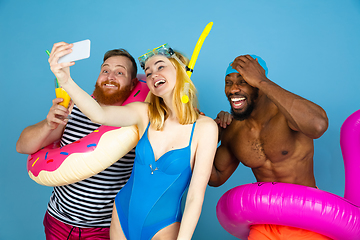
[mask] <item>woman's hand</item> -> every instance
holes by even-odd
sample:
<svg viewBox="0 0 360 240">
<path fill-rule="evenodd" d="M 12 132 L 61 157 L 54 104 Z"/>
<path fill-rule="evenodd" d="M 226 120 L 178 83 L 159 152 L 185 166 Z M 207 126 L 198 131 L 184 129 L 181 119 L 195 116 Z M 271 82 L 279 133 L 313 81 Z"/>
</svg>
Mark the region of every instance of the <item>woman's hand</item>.
<svg viewBox="0 0 360 240">
<path fill-rule="evenodd" d="M 67 54 L 71 53 L 72 51 L 73 44 L 69 44 L 64 42 L 60 42 L 54 44 L 48 60 L 50 67 L 51 71 L 53 72 L 57 79 L 60 85 L 62 85 L 66 83 L 71 77 L 70 76 L 70 71 L 69 67 L 75 64 L 75 62 L 70 62 L 58 63 L 59 58 L 66 55 Z"/>
</svg>

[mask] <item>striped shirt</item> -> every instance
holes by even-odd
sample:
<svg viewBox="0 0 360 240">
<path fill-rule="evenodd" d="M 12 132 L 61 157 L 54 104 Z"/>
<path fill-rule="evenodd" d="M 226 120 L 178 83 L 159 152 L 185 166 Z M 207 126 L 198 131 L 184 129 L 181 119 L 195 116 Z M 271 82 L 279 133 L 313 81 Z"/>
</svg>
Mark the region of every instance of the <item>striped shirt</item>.
<svg viewBox="0 0 360 240">
<path fill-rule="evenodd" d="M 130 177 L 135 156 L 135 152 L 133 148 L 129 153 L 109 167 L 101 172 L 91 177 L 76 183 L 57 187 L 54 187 L 47 209 L 50 215 L 67 224 L 78 227 L 110 227 L 113 203 L 115 197 L 118 192 L 125 184 Z M 66 126 L 61 141 L 61 147 L 78 140 L 97 129 L 100 125 L 90 121 L 75 105 L 71 113 L 71 117 Z"/>
</svg>

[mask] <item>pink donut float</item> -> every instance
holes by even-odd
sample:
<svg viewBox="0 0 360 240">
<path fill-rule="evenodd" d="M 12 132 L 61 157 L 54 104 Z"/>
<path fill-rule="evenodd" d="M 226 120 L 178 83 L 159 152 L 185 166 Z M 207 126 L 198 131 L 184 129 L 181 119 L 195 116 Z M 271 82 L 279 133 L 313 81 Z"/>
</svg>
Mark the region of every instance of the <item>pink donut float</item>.
<svg viewBox="0 0 360 240">
<path fill-rule="evenodd" d="M 28 156 L 27 165 L 28 173 L 31 179 L 42 185 L 49 186 L 59 186 L 76 182 L 85 179 L 98 173 L 110 166 L 136 146 L 139 139 L 138 130 L 136 126 L 124 127 L 120 128 L 101 125 L 98 129 L 81 139 L 63 147 L 59 147 L 58 143 L 51 144 L 33 154 Z M 145 101 L 149 91 L 145 79 L 145 75 L 138 75 L 139 82 L 132 91 L 130 95 L 122 105 L 137 101 Z"/>
<path fill-rule="evenodd" d="M 229 190 L 222 196 L 218 202 L 216 210 L 218 219 L 223 228 L 231 234 L 240 239 L 247 239 L 250 225 L 259 224 L 270 224 L 283 225 L 305 229 L 325 235 L 333 239 L 354 240 L 360 240 L 360 192 L 358 186 L 360 174 L 360 109 L 346 119 L 341 128 L 340 141 L 345 167 L 345 193 L 344 198 L 328 192 L 304 186 L 284 183 L 257 183 L 242 185 Z"/>
</svg>

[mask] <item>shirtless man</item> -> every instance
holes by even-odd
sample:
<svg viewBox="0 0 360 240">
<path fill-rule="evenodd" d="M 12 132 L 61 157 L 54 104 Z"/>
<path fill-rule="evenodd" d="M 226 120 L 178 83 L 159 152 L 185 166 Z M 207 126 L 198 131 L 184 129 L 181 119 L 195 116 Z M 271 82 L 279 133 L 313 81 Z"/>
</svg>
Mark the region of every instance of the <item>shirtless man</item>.
<svg viewBox="0 0 360 240">
<path fill-rule="evenodd" d="M 223 184 L 233 174 L 240 162 L 246 166 L 251 168 L 258 182 L 282 182 L 303 185 L 316 188 L 313 170 L 313 160 L 314 148 L 313 139 L 319 138 L 326 130 L 328 126 L 328 120 L 325 111 L 318 105 L 284 89 L 267 78 L 267 68 L 265 62 L 257 56 L 244 55 L 236 58 L 226 71 L 225 84 L 225 93 L 231 105 L 231 114 L 224 112 L 220 112 L 215 120 L 219 125 L 219 139 L 221 143 L 217 150 L 209 185 L 217 187 Z M 273 233 L 263 233 L 267 232 L 280 232 L 284 229 L 276 229 L 281 226 L 253 225 L 250 231 L 249 239 L 273 239 Z M 293 228 L 289 229 L 299 232 L 304 237 L 304 230 Z M 322 236 L 314 239 L 328 239 Z M 311 231 L 311 239 L 315 238 Z"/>
</svg>

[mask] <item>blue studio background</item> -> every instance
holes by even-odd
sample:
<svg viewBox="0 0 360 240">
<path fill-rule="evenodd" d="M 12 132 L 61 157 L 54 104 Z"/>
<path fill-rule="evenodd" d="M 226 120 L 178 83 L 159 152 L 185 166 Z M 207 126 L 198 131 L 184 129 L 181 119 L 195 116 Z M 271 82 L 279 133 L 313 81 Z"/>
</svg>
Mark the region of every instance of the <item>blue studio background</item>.
<svg viewBox="0 0 360 240">
<path fill-rule="evenodd" d="M 91 94 L 98 75 L 103 55 L 107 50 L 121 47 L 126 49 L 136 58 L 150 49 L 166 43 L 190 56 L 201 33 L 208 22 L 213 21 L 214 25 L 203 45 L 192 78 L 198 90 L 201 110 L 214 119 L 220 110 L 229 110 L 229 104 L 224 94 L 224 73 L 229 62 L 239 55 L 249 53 L 261 56 L 267 63 L 269 70 L 268 77 L 284 88 L 317 103 L 325 109 L 329 118 L 329 128 L 323 136 L 315 141 L 315 174 L 318 188 L 343 196 L 344 187 L 344 170 L 339 142 L 340 127 L 345 119 L 360 107 L 359 81 L 360 57 L 360 0 L 301 0 L 269 0 L 197 1 L 190 0 L 178 1 L 127 1 L 115 0 L 93 1 L 24 1 L 0 0 L 0 63 L 2 104 L 0 142 L 1 163 L 0 186 L 0 240 L 44 239 L 42 221 L 52 188 L 37 184 L 28 177 L 26 166 L 26 156 L 16 152 L 16 142 L 21 132 L 26 126 L 37 123 L 45 118 L 55 96 L 53 82 L 54 77 L 49 67 L 45 50 L 52 48 L 53 43 L 61 41 L 74 42 L 86 39 L 91 39 L 91 55 L 89 59 L 79 61 L 71 68 L 72 76 L 82 88 Z M 208 187 L 201 216 L 195 232 L 193 239 L 236 239 L 221 227 L 216 217 L 215 206 L 222 194 L 232 187 L 255 181 L 251 170 L 241 165 L 227 183 L 218 188 Z"/>
</svg>

